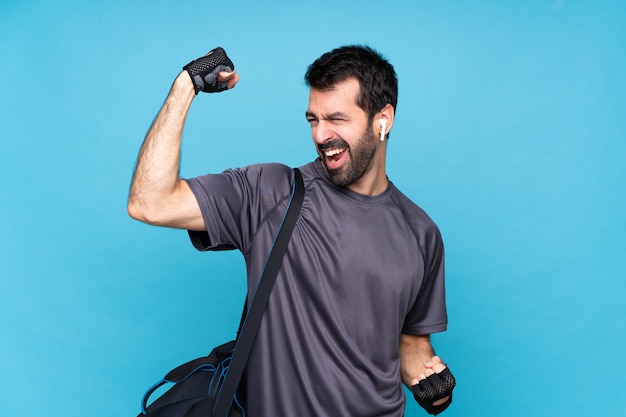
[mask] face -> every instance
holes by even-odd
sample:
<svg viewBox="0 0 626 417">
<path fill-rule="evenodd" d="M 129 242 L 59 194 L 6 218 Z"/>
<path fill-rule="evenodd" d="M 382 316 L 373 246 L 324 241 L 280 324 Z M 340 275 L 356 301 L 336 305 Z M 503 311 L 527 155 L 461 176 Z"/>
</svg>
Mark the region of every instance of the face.
<svg viewBox="0 0 626 417">
<path fill-rule="evenodd" d="M 363 178 L 372 166 L 378 145 L 378 140 L 374 133 L 366 113 L 355 103 L 359 92 L 359 82 L 354 79 L 349 79 L 336 85 L 332 90 L 321 90 L 311 89 L 310 94 L 309 107 L 306 115 L 312 130 L 312 136 L 323 166 L 334 184 L 343 187 L 350 186 Z"/>
</svg>

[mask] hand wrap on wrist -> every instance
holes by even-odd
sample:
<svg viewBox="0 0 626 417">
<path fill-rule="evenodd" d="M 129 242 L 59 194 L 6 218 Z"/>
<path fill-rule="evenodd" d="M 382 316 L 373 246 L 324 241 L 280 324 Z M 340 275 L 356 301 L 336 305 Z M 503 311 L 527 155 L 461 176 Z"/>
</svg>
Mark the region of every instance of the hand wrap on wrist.
<svg viewBox="0 0 626 417">
<path fill-rule="evenodd" d="M 418 384 L 412 386 L 411 389 L 418 404 L 430 414 L 436 415 L 444 411 L 452 403 L 452 391 L 456 384 L 455 379 L 447 367 L 442 371 L 431 375 L 425 379 L 421 380 Z M 446 397 L 450 398 L 444 403 L 434 407 L 433 403 Z"/>
<path fill-rule="evenodd" d="M 218 82 L 217 77 L 219 72 L 223 71 L 230 72 L 234 71 L 234 64 L 228 57 L 224 49 L 220 47 L 214 49 L 204 56 L 191 62 L 183 67 L 189 74 L 193 82 L 196 95 L 201 91 L 212 93 L 224 91 L 228 88 L 226 82 Z"/>
</svg>

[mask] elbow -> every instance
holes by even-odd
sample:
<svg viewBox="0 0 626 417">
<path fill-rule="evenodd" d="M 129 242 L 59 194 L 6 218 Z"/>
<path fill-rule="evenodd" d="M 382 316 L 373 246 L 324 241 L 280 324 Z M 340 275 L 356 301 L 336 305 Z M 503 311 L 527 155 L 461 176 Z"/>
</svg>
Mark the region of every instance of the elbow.
<svg viewBox="0 0 626 417">
<path fill-rule="evenodd" d="M 129 199 L 127 206 L 127 212 L 130 217 L 134 219 L 139 221 L 146 222 L 146 217 L 144 212 L 139 204 L 130 200 Z"/>
<path fill-rule="evenodd" d="M 154 225 L 158 225 L 158 219 L 155 215 L 153 210 L 149 210 L 146 206 L 136 201 L 129 200 L 127 207 L 127 211 L 129 216 L 134 219 L 147 224 Z"/>
</svg>

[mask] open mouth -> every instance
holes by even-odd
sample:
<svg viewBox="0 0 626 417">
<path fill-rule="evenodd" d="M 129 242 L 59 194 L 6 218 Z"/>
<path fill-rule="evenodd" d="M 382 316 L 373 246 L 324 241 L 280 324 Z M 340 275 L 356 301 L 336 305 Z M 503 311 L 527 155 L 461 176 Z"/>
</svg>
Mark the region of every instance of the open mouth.
<svg viewBox="0 0 626 417">
<path fill-rule="evenodd" d="M 349 152 L 349 145 L 343 140 L 337 137 L 336 139 L 330 140 L 323 144 L 318 145 L 319 154 L 324 158 L 324 162 L 327 169 L 332 170 L 340 168 Z"/>
<path fill-rule="evenodd" d="M 346 150 L 346 148 L 336 148 L 324 151 L 324 154 L 327 158 L 332 159 L 338 159 Z"/>
<path fill-rule="evenodd" d="M 327 149 L 323 151 L 323 155 L 325 156 L 326 164 L 329 169 L 334 169 L 340 166 L 341 162 L 345 156 L 347 152 L 347 148 L 343 147 L 334 147 L 336 148 Z"/>
</svg>

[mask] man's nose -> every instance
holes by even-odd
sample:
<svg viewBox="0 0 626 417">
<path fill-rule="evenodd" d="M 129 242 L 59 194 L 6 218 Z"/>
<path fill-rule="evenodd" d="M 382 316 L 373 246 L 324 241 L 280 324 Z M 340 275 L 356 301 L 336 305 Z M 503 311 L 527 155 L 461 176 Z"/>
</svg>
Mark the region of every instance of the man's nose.
<svg viewBox="0 0 626 417">
<path fill-rule="evenodd" d="M 317 144 L 323 144 L 329 140 L 334 138 L 334 133 L 330 127 L 329 123 L 323 121 L 319 121 L 313 129 L 313 138 Z"/>
</svg>

